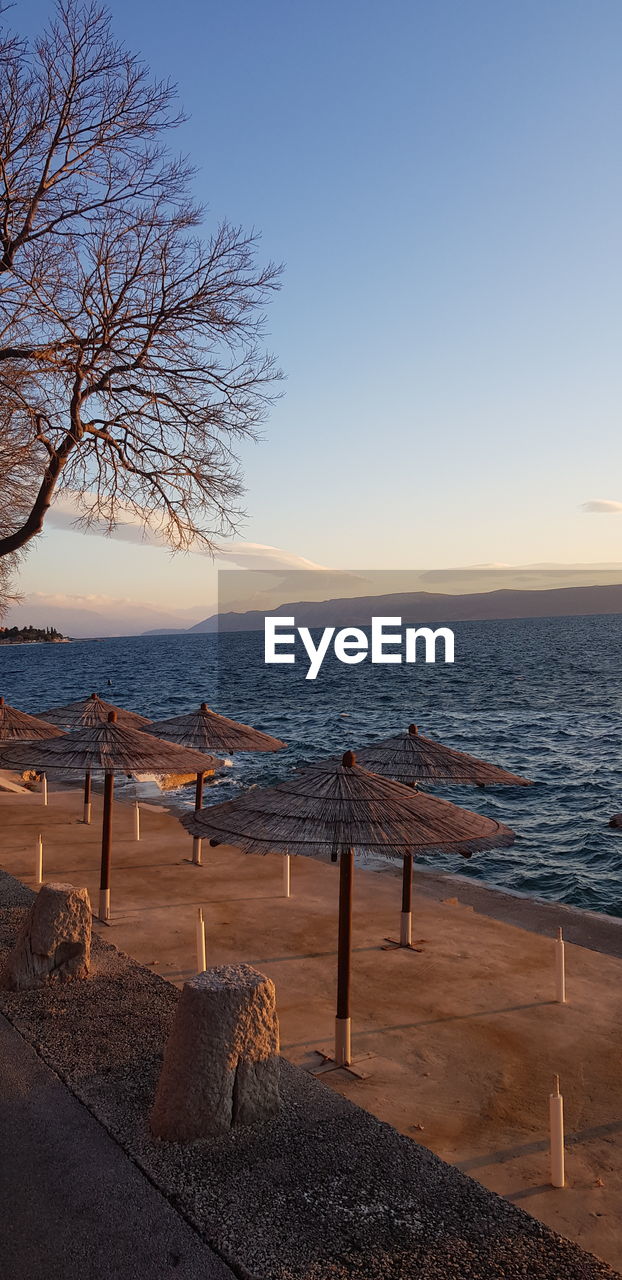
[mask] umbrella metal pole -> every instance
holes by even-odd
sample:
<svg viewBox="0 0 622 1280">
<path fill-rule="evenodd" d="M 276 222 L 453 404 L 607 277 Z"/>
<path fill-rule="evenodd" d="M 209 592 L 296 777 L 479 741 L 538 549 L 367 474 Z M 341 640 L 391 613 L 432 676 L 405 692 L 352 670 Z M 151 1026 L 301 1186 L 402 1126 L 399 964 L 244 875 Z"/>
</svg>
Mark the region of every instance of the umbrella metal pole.
<svg viewBox="0 0 622 1280">
<path fill-rule="evenodd" d="M 106 773 L 104 785 L 104 800 L 102 838 L 101 867 L 99 903 L 99 919 L 107 923 L 110 917 L 110 874 L 113 802 L 114 796 L 114 773 Z"/>
<path fill-rule="evenodd" d="M 195 805 L 195 812 L 202 810 L 204 773 L 198 772 L 196 778 Z M 192 863 L 198 866 L 202 866 L 202 840 L 198 837 L 193 837 L 193 850 Z"/>
<path fill-rule="evenodd" d="M 351 1028 L 350 1005 L 352 925 L 352 900 L 354 861 L 354 852 L 352 848 L 341 852 L 340 859 L 339 914 L 338 944 L 337 1005 L 335 1032 L 335 1062 L 341 1066 L 348 1066 L 351 1061 Z"/>
<path fill-rule="evenodd" d="M 87 770 L 85 774 L 84 785 L 84 799 L 83 820 L 85 824 L 90 825 L 91 821 L 91 771 Z"/>
<path fill-rule="evenodd" d="M 400 926 L 400 947 L 410 947 L 412 943 L 412 890 L 413 868 L 413 856 L 410 852 L 403 855 L 402 902 L 402 906 Z"/>
<path fill-rule="evenodd" d="M 412 945 L 412 900 L 413 866 L 414 858 L 412 853 L 405 853 L 403 857 L 402 888 L 402 907 L 400 919 L 400 930 L 399 941 L 392 938 L 385 938 L 382 950 L 397 949 L 408 949 L 415 952 L 420 952 L 422 948 Z"/>
</svg>

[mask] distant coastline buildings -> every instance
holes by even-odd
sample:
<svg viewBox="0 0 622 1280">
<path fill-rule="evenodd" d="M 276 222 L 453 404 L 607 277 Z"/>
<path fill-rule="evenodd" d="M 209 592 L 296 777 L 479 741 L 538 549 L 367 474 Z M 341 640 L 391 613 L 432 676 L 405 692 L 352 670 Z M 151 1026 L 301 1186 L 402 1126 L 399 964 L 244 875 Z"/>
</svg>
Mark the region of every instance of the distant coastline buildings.
<svg viewBox="0 0 622 1280">
<path fill-rule="evenodd" d="M 0 626 L 0 644 L 54 643 L 66 642 L 67 638 L 53 627 L 37 628 L 32 626 L 20 627 L 10 627 Z"/>
</svg>

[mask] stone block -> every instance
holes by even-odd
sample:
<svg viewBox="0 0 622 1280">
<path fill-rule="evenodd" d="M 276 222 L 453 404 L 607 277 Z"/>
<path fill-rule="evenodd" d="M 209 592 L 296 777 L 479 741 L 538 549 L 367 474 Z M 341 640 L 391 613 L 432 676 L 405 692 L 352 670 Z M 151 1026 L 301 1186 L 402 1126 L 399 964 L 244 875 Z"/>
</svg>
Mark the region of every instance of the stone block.
<svg viewBox="0 0 622 1280">
<path fill-rule="evenodd" d="M 60 883 L 49 883 L 42 886 L 19 932 L 13 948 L 6 961 L 2 974 L 2 986 L 15 990 L 41 986 L 53 980 L 64 981 L 88 977 L 90 961 L 91 931 L 91 908 L 87 889 Z"/>
<path fill-rule="evenodd" d="M 167 1045 L 151 1118 L 151 1127 L 156 1136 L 170 1141 L 190 1141 L 222 1134 L 238 1125 L 251 1125 L 266 1120 L 279 1109 L 279 1035 L 274 986 L 271 980 L 247 964 L 215 966 L 198 975 L 184 985 Z"/>
</svg>

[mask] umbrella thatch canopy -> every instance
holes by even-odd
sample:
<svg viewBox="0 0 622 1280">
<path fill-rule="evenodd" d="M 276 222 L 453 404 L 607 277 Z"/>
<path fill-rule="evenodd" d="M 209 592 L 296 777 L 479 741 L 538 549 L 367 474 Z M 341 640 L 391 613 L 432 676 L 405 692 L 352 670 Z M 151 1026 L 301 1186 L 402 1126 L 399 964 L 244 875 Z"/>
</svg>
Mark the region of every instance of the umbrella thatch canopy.
<svg viewBox="0 0 622 1280">
<path fill-rule="evenodd" d="M 4 697 L 0 697 L 0 743 L 8 743 L 61 736 L 63 731 L 54 724 L 20 711 L 5 703 Z"/>
<path fill-rule="evenodd" d="M 350 752 L 340 762 L 324 761 L 305 767 L 271 788 L 253 787 L 236 799 L 210 806 L 198 813 L 187 813 L 180 819 L 188 830 L 216 842 L 233 844 L 246 853 L 281 852 L 337 861 L 339 854 L 350 849 L 398 857 L 404 853 L 422 850 L 453 851 L 469 857 L 472 852 L 513 842 L 514 834 L 501 824 L 456 806 L 444 799 L 411 790 L 374 774 L 356 764 Z"/>
<path fill-rule="evenodd" d="M 253 788 L 240 797 L 182 817 L 182 824 L 195 835 L 209 837 L 212 844 L 229 843 L 248 853 L 280 852 L 284 854 L 298 854 L 333 861 L 340 859 L 340 889 L 336 1042 L 335 1061 L 341 1065 L 350 1063 L 350 975 L 352 888 L 354 849 L 398 857 L 422 850 L 453 851 L 469 856 L 474 850 L 513 843 L 514 835 L 507 827 L 438 798 L 419 793 L 371 773 L 356 764 L 353 752 L 347 752 L 340 763 L 325 761 L 300 770 L 273 788 Z"/>
<path fill-rule="evenodd" d="M 44 713 L 50 722 L 70 731 L 107 721 L 111 712 L 115 710 L 118 723 L 139 729 L 152 722 L 140 715 L 115 706 L 102 699 L 98 693 L 92 693 L 89 697 L 58 707 L 52 708 Z M 84 823 L 91 824 L 91 773 L 89 769 L 85 770 L 84 788 Z"/>
<path fill-rule="evenodd" d="M 73 730 L 107 721 L 111 711 L 116 711 L 118 725 L 125 725 L 138 729 L 152 722 L 143 716 L 116 706 L 105 701 L 95 692 L 88 697 L 59 707 L 55 707 L 41 713 L 42 717 L 64 729 Z"/>
<path fill-rule="evenodd" d="M 196 711 L 151 723 L 146 732 L 190 748 L 202 751 L 235 752 L 265 752 L 278 750 L 286 746 L 283 742 L 248 725 L 234 721 L 213 711 L 204 701 Z M 203 774 L 197 773 L 194 811 L 201 811 L 203 800 Z M 197 865 L 202 865 L 201 841 L 195 837 L 193 844 L 193 862 Z"/>
<path fill-rule="evenodd" d="M 10 758 L 28 761 L 35 755 L 44 768 L 75 771 L 94 770 L 115 774 L 130 774 L 136 772 L 165 773 L 172 770 L 180 772 L 193 772 L 200 768 L 206 771 L 221 766 L 221 760 L 151 737 L 141 731 L 110 719 L 34 744 L 32 748 L 24 746 L 11 749 Z M 117 715 L 113 710 L 110 717 Z"/>
<path fill-rule="evenodd" d="M 415 786 L 419 783 L 433 783 L 442 782 L 483 786 L 532 786 L 527 779 L 465 753 L 448 747 L 421 734 L 415 724 L 411 724 L 407 731 L 371 744 L 358 751 L 358 761 L 372 772 L 410 786 Z M 412 920 L 412 892 L 413 858 L 407 853 L 403 860 L 402 893 L 402 907 L 399 946 L 411 948 Z"/>
<path fill-rule="evenodd" d="M 110 871 L 111 825 L 115 774 L 127 774 L 145 771 L 163 773 L 173 769 L 182 772 L 207 771 L 221 765 L 222 761 L 146 735 L 142 731 L 117 723 L 114 709 L 107 720 L 55 738 L 50 738 L 8 750 L 5 757 L 13 763 L 24 763 L 47 769 L 84 771 L 100 770 L 105 773 L 101 882 L 100 887 L 100 919 L 108 920 L 110 912 Z"/>
<path fill-rule="evenodd" d="M 532 785 L 529 780 L 490 763 L 446 746 L 419 733 L 418 727 L 412 723 L 406 732 L 370 744 L 357 752 L 357 758 L 363 767 L 375 773 L 409 785 L 419 782 L 449 782 L 457 784 L 520 786 Z"/>
<path fill-rule="evenodd" d="M 234 721 L 213 711 L 204 702 L 197 710 L 190 713 L 153 722 L 146 732 L 197 750 L 233 753 L 238 752 L 263 752 L 279 750 L 285 746 L 283 742 L 248 725 Z"/>
</svg>

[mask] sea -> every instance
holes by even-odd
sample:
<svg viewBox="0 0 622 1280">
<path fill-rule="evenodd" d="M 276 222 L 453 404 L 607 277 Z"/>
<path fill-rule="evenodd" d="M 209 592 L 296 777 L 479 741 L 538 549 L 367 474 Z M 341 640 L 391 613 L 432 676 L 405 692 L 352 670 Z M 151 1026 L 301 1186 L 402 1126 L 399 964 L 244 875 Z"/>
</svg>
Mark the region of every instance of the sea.
<svg viewBox="0 0 622 1280">
<path fill-rule="evenodd" d="M 475 854 L 468 862 L 454 855 L 432 854 L 416 859 L 422 865 L 483 881 L 499 888 L 622 917 L 622 832 L 608 827 L 609 816 L 622 810 L 622 616 L 600 616 L 454 623 L 455 663 L 347 666 L 328 656 L 316 681 L 304 680 L 305 664 L 266 666 L 263 660 L 263 632 L 190 633 L 73 641 L 69 644 L 0 645 L 0 691 L 9 703 L 31 714 L 97 692 L 108 700 L 156 719 L 181 714 L 205 701 L 216 710 L 282 738 L 288 747 L 277 753 L 236 756 L 206 787 L 205 804 L 234 797 L 247 787 L 274 783 L 303 763 L 352 749 L 405 729 L 414 721 L 425 735 L 503 766 L 534 781 L 531 788 L 435 787 L 435 793 L 510 825 L 518 837 L 512 847 Z M 180 802 L 192 805 L 194 793 L 189 789 L 179 793 Z"/>
</svg>

